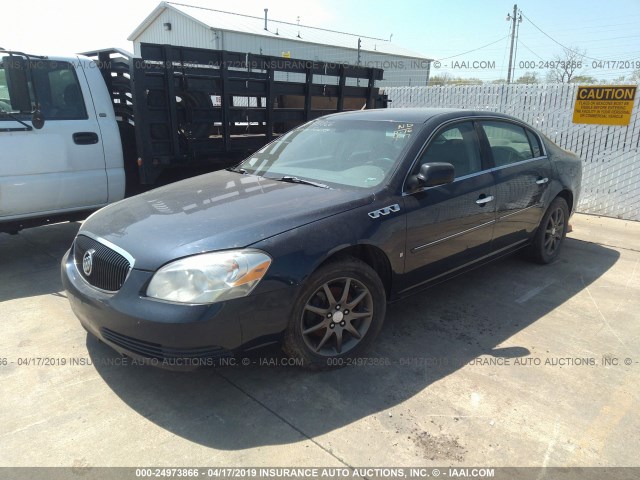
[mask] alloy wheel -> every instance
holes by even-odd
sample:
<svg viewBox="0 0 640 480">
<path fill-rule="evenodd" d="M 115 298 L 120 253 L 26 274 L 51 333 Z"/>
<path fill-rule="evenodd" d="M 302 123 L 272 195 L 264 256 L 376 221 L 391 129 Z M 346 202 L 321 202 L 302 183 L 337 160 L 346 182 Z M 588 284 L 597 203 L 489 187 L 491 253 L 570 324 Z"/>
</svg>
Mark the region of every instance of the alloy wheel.
<svg viewBox="0 0 640 480">
<path fill-rule="evenodd" d="M 346 277 L 331 280 L 321 285 L 309 298 L 304 307 L 301 319 L 301 330 L 304 342 L 311 350 L 318 355 L 329 357 L 343 354 L 354 348 L 365 336 L 371 325 L 373 316 L 373 298 L 368 288 L 361 282 L 353 278 Z"/>
<path fill-rule="evenodd" d="M 552 255 L 559 246 L 562 240 L 565 227 L 565 215 L 562 208 L 556 208 L 549 217 L 546 227 L 543 247 L 548 255 Z"/>
</svg>

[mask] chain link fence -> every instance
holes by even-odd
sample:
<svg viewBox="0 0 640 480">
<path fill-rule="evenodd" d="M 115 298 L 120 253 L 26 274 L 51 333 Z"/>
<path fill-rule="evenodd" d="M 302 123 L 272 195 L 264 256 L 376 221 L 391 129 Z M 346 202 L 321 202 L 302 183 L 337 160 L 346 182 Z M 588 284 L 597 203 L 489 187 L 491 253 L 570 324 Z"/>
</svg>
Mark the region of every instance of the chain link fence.
<svg viewBox="0 0 640 480">
<path fill-rule="evenodd" d="M 636 95 L 631 121 L 628 126 L 613 126 L 578 124 L 572 123 L 573 111 L 578 85 L 572 84 L 528 85 L 497 85 L 432 86 L 428 87 L 388 87 L 383 89 L 391 101 L 390 108 L 409 107 L 436 107 L 494 111 L 512 115 L 523 120 L 538 129 L 561 147 L 579 155 L 583 162 L 582 194 L 577 209 L 580 212 L 630 220 L 640 221 L 640 95 Z"/>
</svg>

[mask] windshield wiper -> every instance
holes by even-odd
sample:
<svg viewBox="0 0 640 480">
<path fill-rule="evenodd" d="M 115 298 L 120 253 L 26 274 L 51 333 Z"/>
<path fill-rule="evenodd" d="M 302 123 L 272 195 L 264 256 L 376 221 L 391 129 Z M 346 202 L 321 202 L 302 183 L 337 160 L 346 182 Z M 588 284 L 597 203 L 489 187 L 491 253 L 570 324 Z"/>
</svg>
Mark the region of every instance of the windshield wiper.
<svg viewBox="0 0 640 480">
<path fill-rule="evenodd" d="M 303 179 L 293 176 L 284 176 L 276 180 L 291 183 L 302 184 L 309 185 L 317 187 L 329 189 L 329 186 L 324 184 Z"/>
<path fill-rule="evenodd" d="M 0 116 L 5 116 L 10 118 L 24 126 L 24 129 L 1 129 L 0 131 L 29 131 L 33 130 L 33 127 L 27 124 L 15 116 L 11 113 L 1 108 L 0 109 Z"/>
</svg>

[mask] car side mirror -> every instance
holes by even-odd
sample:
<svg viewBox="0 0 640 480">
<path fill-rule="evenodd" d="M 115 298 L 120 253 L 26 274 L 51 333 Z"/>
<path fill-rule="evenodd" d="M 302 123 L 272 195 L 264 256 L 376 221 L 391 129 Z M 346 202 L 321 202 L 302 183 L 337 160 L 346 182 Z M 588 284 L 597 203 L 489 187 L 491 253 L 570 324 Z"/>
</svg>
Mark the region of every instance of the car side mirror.
<svg viewBox="0 0 640 480">
<path fill-rule="evenodd" d="M 38 129 L 42 129 L 45 123 L 45 118 L 43 114 L 40 110 L 35 110 L 32 115 L 31 120 L 33 128 Z"/>
<path fill-rule="evenodd" d="M 28 68 L 27 62 L 23 57 L 17 56 L 4 56 L 2 61 L 5 72 L 8 91 L 12 109 L 19 112 L 23 113 L 32 111 L 32 106 L 29 92 L 27 72 Z"/>
<path fill-rule="evenodd" d="M 412 189 L 423 187 L 431 187 L 451 183 L 455 177 L 455 170 L 453 165 L 449 163 L 434 162 L 432 163 L 425 163 L 421 165 L 419 173 L 411 178 Z"/>
</svg>

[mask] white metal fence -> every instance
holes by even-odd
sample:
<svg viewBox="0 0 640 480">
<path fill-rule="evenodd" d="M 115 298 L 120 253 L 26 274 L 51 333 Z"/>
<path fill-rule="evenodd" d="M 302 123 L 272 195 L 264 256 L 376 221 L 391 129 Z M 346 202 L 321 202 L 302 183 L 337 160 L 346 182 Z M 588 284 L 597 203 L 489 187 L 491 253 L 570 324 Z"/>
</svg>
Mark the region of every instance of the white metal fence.
<svg viewBox="0 0 640 480">
<path fill-rule="evenodd" d="M 626 127 L 578 124 L 572 123 L 572 118 L 577 86 L 572 84 L 551 84 L 547 85 L 482 85 L 414 87 L 390 87 L 383 89 L 391 101 L 390 107 L 443 107 L 502 112 L 519 118 L 537 128 L 560 146 L 579 155 L 583 161 L 582 193 L 577 210 L 580 212 L 640 221 L 640 95 L 636 95 L 635 103 L 630 124 Z"/>
</svg>

